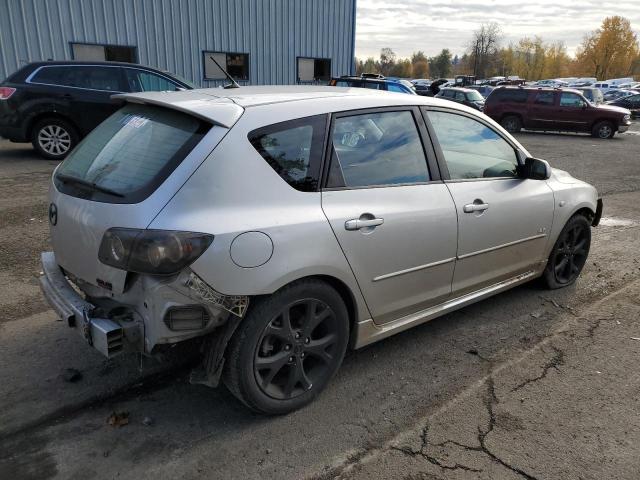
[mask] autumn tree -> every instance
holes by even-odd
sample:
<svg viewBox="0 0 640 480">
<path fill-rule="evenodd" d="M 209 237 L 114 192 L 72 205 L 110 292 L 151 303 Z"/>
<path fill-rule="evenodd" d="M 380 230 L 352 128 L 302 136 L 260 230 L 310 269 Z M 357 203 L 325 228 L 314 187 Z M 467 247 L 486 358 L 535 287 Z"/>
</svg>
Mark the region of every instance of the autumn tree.
<svg viewBox="0 0 640 480">
<path fill-rule="evenodd" d="M 468 46 L 468 55 L 473 65 L 473 73 L 480 78 L 486 78 L 488 73 L 495 68 L 495 64 L 499 54 L 499 47 L 501 32 L 499 25 L 494 22 L 482 24 L 480 28 L 473 33 L 472 39 Z"/>
<path fill-rule="evenodd" d="M 451 62 L 452 56 L 448 49 L 443 49 L 440 54 L 434 57 L 429 58 L 429 69 L 433 78 L 445 78 L 449 76 L 451 72 L 452 66 Z"/>
<path fill-rule="evenodd" d="M 577 52 L 576 57 L 577 68 L 587 74 L 603 80 L 609 78 L 629 76 L 634 73 L 634 62 L 640 53 L 640 45 L 637 37 L 631 28 L 630 22 L 626 18 L 618 16 L 605 18 L 600 28 L 585 36 L 583 41 Z"/>
<path fill-rule="evenodd" d="M 418 51 L 413 53 L 411 57 L 412 71 L 412 76 L 415 78 L 429 78 L 429 70 L 428 59 L 422 51 Z"/>
<path fill-rule="evenodd" d="M 393 67 L 396 62 L 396 53 L 390 48 L 386 47 L 381 49 L 380 55 L 379 66 L 380 73 L 385 76 L 389 76 Z"/>
</svg>

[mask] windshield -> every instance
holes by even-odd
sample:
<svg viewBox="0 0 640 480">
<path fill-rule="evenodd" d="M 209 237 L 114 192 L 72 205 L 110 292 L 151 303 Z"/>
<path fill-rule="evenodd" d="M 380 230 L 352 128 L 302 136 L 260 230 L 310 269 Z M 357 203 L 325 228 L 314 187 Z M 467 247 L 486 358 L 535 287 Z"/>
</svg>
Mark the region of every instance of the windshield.
<svg viewBox="0 0 640 480">
<path fill-rule="evenodd" d="M 153 106 L 129 104 L 112 115 L 89 134 L 68 157 L 57 171 L 55 179 L 56 187 L 64 193 L 93 200 L 114 203 L 135 203 L 141 201 L 157 188 L 191 151 L 209 129 L 209 125 L 192 116 L 168 109 Z"/>
<path fill-rule="evenodd" d="M 484 99 L 481 94 L 477 91 L 473 90 L 466 93 L 467 99 L 469 101 L 484 101 Z"/>
</svg>

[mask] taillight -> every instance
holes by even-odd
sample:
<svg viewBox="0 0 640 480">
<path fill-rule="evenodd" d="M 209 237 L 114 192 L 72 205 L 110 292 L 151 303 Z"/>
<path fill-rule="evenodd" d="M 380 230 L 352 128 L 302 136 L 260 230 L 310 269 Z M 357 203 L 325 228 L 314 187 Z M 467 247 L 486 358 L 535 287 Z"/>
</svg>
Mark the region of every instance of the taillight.
<svg viewBox="0 0 640 480">
<path fill-rule="evenodd" d="M 16 89 L 11 87 L 0 87 L 0 100 L 6 100 L 8 99 L 15 93 Z"/>
<path fill-rule="evenodd" d="M 99 250 L 98 257 L 101 262 L 116 268 L 133 272 L 157 275 L 170 275 L 178 272 L 195 261 L 209 246 L 213 240 L 213 235 L 189 232 L 153 230 L 143 230 L 120 228 L 111 228 L 104 235 Z"/>
</svg>

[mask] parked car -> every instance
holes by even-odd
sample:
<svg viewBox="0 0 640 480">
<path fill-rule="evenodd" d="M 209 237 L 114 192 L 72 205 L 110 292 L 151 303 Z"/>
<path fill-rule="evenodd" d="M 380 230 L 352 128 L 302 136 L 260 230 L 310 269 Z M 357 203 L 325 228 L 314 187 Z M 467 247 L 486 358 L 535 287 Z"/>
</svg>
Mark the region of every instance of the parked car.
<svg viewBox="0 0 640 480">
<path fill-rule="evenodd" d="M 599 104 L 604 102 L 604 97 L 600 89 L 593 87 L 586 86 L 584 87 L 576 87 L 571 89 L 577 90 L 589 101 L 594 104 Z"/>
<path fill-rule="evenodd" d="M 435 96 L 435 97 L 460 103 L 475 109 L 482 111 L 485 103 L 485 99 L 477 90 L 468 88 L 446 87 L 448 88 L 441 88 L 439 92 Z"/>
<path fill-rule="evenodd" d="M 611 101 L 640 93 L 640 90 L 626 89 L 617 89 L 615 90 L 611 90 L 603 95 L 603 99 L 608 102 Z"/>
<path fill-rule="evenodd" d="M 396 79 L 386 79 L 383 75 L 375 74 L 366 74 L 366 73 L 359 76 L 344 76 L 337 78 L 332 78 L 329 83 L 329 86 L 366 88 L 386 91 L 411 94 L 415 95 L 416 93 L 415 89 L 404 84 L 403 81 Z"/>
<path fill-rule="evenodd" d="M 41 156 L 51 159 L 63 159 L 81 139 L 120 107 L 110 101 L 113 94 L 128 92 L 185 90 L 194 88 L 192 84 L 167 72 L 136 64 L 112 62 L 97 62 L 60 61 L 30 63 L 7 78 L 0 86 L 0 135 L 14 142 L 31 142 Z"/>
<path fill-rule="evenodd" d="M 206 353 L 203 364 L 190 379 L 215 387 L 221 378 L 235 396 L 252 409 L 267 414 L 283 414 L 311 402 L 337 372 L 348 346 L 359 348 L 540 276 L 550 289 L 572 285 L 586 263 L 593 225 L 597 224 L 603 209 L 595 188 L 534 157 L 494 121 L 454 102 L 361 89 L 280 86 L 121 95 L 126 105 L 105 121 L 54 171 L 50 191 L 49 217 L 52 251 L 42 254 L 42 290 L 51 305 L 92 347 L 108 357 L 132 351 L 152 355 L 180 342 L 195 342 Z"/>
<path fill-rule="evenodd" d="M 588 102 L 578 90 L 565 89 L 497 87 L 487 99 L 484 108 L 484 113 L 500 123 L 504 128 L 511 132 L 518 132 L 523 128 L 534 130 L 587 132 L 598 138 L 612 138 L 616 132 L 623 133 L 628 129 L 631 122 L 630 111 L 618 107 L 600 104 L 598 105 Z"/>
<path fill-rule="evenodd" d="M 635 82 L 631 82 L 620 84 L 619 87 L 621 89 L 639 89 L 640 87 L 640 82 L 637 82 L 633 81 Z"/>
<path fill-rule="evenodd" d="M 485 100 L 494 89 L 495 87 L 486 84 L 484 85 L 474 85 L 467 87 L 467 88 L 475 90 L 479 92 Z"/>
<path fill-rule="evenodd" d="M 628 109 L 634 117 L 639 118 L 640 116 L 640 92 L 634 95 L 623 97 L 608 103 L 608 105 L 615 106 L 623 108 Z"/>
<path fill-rule="evenodd" d="M 418 95 L 427 96 L 433 96 L 433 93 L 430 88 L 431 83 L 414 83 L 414 87 L 415 91 Z"/>
</svg>

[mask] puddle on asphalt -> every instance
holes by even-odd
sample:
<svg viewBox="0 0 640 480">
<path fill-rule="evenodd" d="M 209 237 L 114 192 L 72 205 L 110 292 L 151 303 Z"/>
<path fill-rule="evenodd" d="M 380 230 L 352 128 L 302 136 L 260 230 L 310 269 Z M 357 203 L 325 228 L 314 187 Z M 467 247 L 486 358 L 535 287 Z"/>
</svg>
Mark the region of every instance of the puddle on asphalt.
<svg viewBox="0 0 640 480">
<path fill-rule="evenodd" d="M 628 227 L 638 225 L 638 222 L 630 219 L 611 217 L 602 217 L 599 224 L 600 225 L 612 227 Z"/>
</svg>

